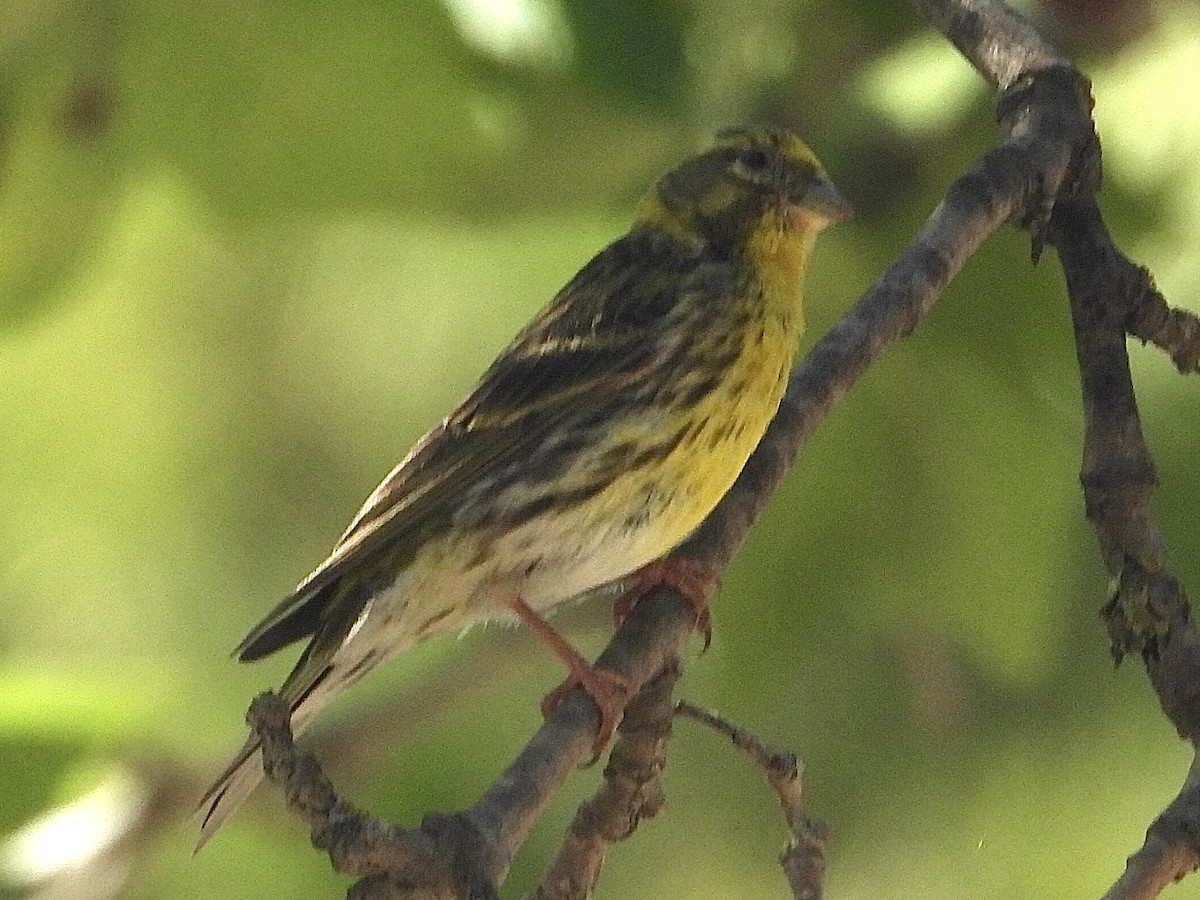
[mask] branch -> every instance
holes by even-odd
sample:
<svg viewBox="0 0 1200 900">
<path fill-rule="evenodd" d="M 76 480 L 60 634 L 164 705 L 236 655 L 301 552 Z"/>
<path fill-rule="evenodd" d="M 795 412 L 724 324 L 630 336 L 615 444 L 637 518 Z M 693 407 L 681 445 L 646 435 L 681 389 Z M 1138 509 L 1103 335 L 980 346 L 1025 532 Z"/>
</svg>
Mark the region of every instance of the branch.
<svg viewBox="0 0 1200 900">
<path fill-rule="evenodd" d="M 1034 27 L 1013 10 L 997 0 L 909 0 L 922 17 L 949 39 L 959 51 L 995 88 L 1006 91 L 1032 72 L 1059 66 L 1070 67 L 1070 62 L 1045 40 Z"/>
<path fill-rule="evenodd" d="M 762 772 L 779 800 L 791 840 L 779 859 L 795 900 L 821 900 L 824 896 L 825 864 L 824 851 L 828 839 L 825 825 L 808 817 L 803 798 L 801 767 L 794 754 L 772 750 L 753 735 L 714 712 L 702 709 L 686 701 L 680 701 L 676 708 L 677 713 L 706 725 L 729 738 L 735 747 L 746 752 Z"/>
<path fill-rule="evenodd" d="M 591 748 L 598 722 L 598 710 L 582 691 L 572 691 L 471 809 L 455 814 L 429 814 L 417 829 L 398 828 L 359 812 L 335 793 L 312 754 L 293 743 L 286 706 L 274 693 L 263 694 L 252 704 L 246 720 L 262 744 L 266 777 L 282 789 L 290 809 L 310 824 L 313 845 L 329 855 L 335 870 L 362 878 L 348 894 L 354 900 L 428 900 L 432 898 L 494 899 L 513 857 L 550 799 Z M 680 655 L 695 624 L 695 613 L 689 602 L 665 589 L 655 589 L 637 604 L 597 662 L 644 685 L 661 672 L 678 669 Z"/>
<path fill-rule="evenodd" d="M 1200 819 L 1200 792 L 1195 785 L 1187 786 L 1149 829 L 1143 847 L 1128 860 L 1125 872 L 1101 900 L 1153 900 L 1164 888 L 1186 876 L 1197 867 L 1197 856 L 1194 849 L 1195 835 L 1180 831 Z"/>
<path fill-rule="evenodd" d="M 1165 543 L 1149 509 L 1156 468 L 1142 433 L 1126 348 L 1126 333 L 1151 341 L 1169 353 L 1181 373 L 1196 372 L 1200 349 L 1200 319 L 1187 312 L 1170 309 L 1146 269 L 1135 266 L 1114 245 L 1093 197 L 1100 178 L 1100 149 L 1067 119 L 1055 124 L 1053 112 L 1042 123 L 1051 131 L 1060 126 L 1075 132 L 1071 164 L 1043 199 L 1055 202 L 1025 221 L 1033 231 L 1035 260 L 1044 241 L 1056 246 L 1066 279 L 1081 378 L 1084 419 L 1082 481 L 1087 516 L 1094 528 L 1102 558 L 1117 586 L 1104 612 L 1116 661 L 1135 649 L 1141 654 L 1163 710 L 1179 732 L 1196 747 L 1200 732 L 1200 641 L 1182 585 L 1166 565 Z M 1003 90 L 998 108 L 1017 137 L 1029 123 L 1008 106 L 1033 90 L 1061 91 L 1074 78 L 1080 88 L 1087 83 L 1017 17 L 997 23 L 999 4 L 981 0 L 913 0 L 914 5 L 948 36 L 972 64 Z M 1149 829 L 1146 840 L 1105 900 L 1147 900 L 1200 864 L 1200 803 L 1191 775 L 1180 794 Z M 996 36 L 1026 45 L 1027 50 L 1010 54 Z M 1032 63 L 1041 73 L 1021 71 Z"/>
<path fill-rule="evenodd" d="M 1127 327 L 1128 333 L 1146 342 L 1152 343 L 1168 354 L 1183 375 L 1200 371 L 1200 318 L 1190 311 L 1170 307 L 1157 289 L 1149 272 L 1141 267 L 1135 282 L 1130 284 L 1132 312 Z"/>
<path fill-rule="evenodd" d="M 1142 432 L 1126 349 L 1126 330 L 1151 294 L 1160 300 L 1144 269 L 1138 268 L 1117 250 L 1093 201 L 1089 199 L 1060 205 L 1051 221 L 1051 239 L 1059 253 L 1067 283 L 1081 376 L 1084 416 L 1083 486 L 1087 516 L 1094 529 L 1103 561 L 1116 582 L 1113 595 L 1103 611 L 1117 662 L 1130 652 L 1139 652 L 1163 710 L 1181 735 L 1196 747 L 1200 738 L 1200 641 L 1183 587 L 1167 566 L 1165 544 L 1151 511 L 1151 494 L 1156 481 L 1155 466 Z M 1200 810 L 1195 787 L 1189 784 L 1149 829 L 1145 844 L 1129 862 L 1125 873 L 1107 895 L 1108 900 L 1154 897 L 1169 882 L 1182 878 L 1200 864 Z"/>
<path fill-rule="evenodd" d="M 671 699 L 672 690 L 682 671 L 677 664 L 666 668 L 642 690 L 630 704 L 618 731 L 618 739 L 604 772 L 604 782 L 594 796 L 579 808 L 557 856 L 547 869 L 539 885 L 529 896 L 529 900 L 585 900 L 593 895 L 607 847 L 632 835 L 642 818 L 657 815 L 665 801 L 661 780 L 674 709 Z"/>
</svg>

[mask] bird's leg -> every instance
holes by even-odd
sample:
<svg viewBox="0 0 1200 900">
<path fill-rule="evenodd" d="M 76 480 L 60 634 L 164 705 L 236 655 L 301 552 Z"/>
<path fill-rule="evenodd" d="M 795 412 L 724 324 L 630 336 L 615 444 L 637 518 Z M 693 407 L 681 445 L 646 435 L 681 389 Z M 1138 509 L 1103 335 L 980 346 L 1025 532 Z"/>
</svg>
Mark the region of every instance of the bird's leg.
<svg viewBox="0 0 1200 900">
<path fill-rule="evenodd" d="M 696 614 L 696 627 L 704 636 L 704 646 L 706 650 L 711 642 L 711 620 L 707 601 L 717 587 L 718 573 L 711 565 L 693 559 L 681 558 L 668 558 L 651 562 L 627 576 L 630 586 L 614 603 L 614 620 L 618 626 L 629 616 L 639 600 L 654 587 L 664 585 L 676 591 L 689 602 Z"/>
<path fill-rule="evenodd" d="M 593 749 L 597 756 L 611 738 L 621 721 L 625 705 L 638 689 L 638 685 L 629 678 L 614 671 L 591 664 L 541 616 L 519 597 L 511 597 L 507 603 L 516 614 L 566 665 L 570 673 L 567 679 L 543 698 L 540 708 L 544 716 L 548 716 L 557 708 L 568 693 L 576 687 L 582 687 L 598 706 L 600 713 L 600 723 Z"/>
</svg>

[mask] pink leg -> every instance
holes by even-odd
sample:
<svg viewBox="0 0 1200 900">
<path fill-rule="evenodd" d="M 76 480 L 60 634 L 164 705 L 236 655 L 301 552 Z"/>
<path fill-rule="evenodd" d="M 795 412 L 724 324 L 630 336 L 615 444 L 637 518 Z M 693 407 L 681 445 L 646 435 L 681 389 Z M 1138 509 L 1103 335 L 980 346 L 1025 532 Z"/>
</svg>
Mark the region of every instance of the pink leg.
<svg viewBox="0 0 1200 900">
<path fill-rule="evenodd" d="M 681 558 L 668 558 L 650 563 L 628 576 L 635 583 L 614 603 L 614 620 L 619 625 L 629 616 L 639 600 L 651 589 L 660 585 L 665 585 L 677 591 L 691 604 L 696 614 L 696 628 L 704 634 L 704 645 L 706 650 L 711 641 L 711 620 L 707 601 L 717 586 L 717 572 L 710 566 L 696 560 Z"/>
<path fill-rule="evenodd" d="M 518 616 L 566 665 L 570 673 L 567 679 L 543 698 L 541 708 L 543 715 L 549 716 L 572 689 L 580 686 L 593 699 L 600 711 L 600 723 L 593 749 L 597 756 L 613 735 L 622 718 L 625 705 L 638 689 L 638 685 L 628 678 L 614 671 L 596 666 L 585 659 L 543 618 L 519 597 L 508 599 L 508 604 Z"/>
</svg>

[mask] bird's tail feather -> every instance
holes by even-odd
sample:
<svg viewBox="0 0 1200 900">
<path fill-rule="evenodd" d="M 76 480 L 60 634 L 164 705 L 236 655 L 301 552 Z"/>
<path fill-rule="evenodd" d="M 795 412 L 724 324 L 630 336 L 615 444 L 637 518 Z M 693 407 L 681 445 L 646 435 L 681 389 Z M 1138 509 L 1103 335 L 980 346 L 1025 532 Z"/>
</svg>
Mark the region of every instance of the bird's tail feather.
<svg viewBox="0 0 1200 900">
<path fill-rule="evenodd" d="M 263 778 L 264 774 L 261 744 L 252 734 L 233 760 L 200 801 L 197 810 L 204 810 L 204 816 L 194 852 L 198 852 L 219 829 L 238 809 Z M 297 736 L 311 721 L 320 710 L 346 686 L 345 679 L 337 679 L 335 667 L 330 666 L 321 671 L 297 701 L 291 703 L 291 730 Z M 294 681 L 291 677 L 281 693 L 287 699 Z"/>
<path fill-rule="evenodd" d="M 419 639 L 406 630 L 407 617 L 394 621 L 386 615 L 376 622 L 368 617 L 371 606 L 370 584 L 363 583 L 360 593 L 343 595 L 335 615 L 327 620 L 302 655 L 280 689 L 280 696 L 289 703 L 291 710 L 291 730 L 297 736 L 331 700 L 373 668 L 412 645 Z M 204 816 L 196 852 L 204 845 L 241 805 L 264 776 L 260 742 L 252 735 L 198 805 Z"/>
<path fill-rule="evenodd" d="M 260 745 L 256 738 L 251 737 L 217 781 L 201 800 L 199 808 L 205 810 L 199 837 L 193 851 L 197 853 L 242 804 L 264 776 L 263 763 Z"/>
<path fill-rule="evenodd" d="M 371 640 L 365 640 L 360 652 L 349 658 L 335 659 L 322 666 L 307 651 L 280 690 L 280 695 L 289 702 L 291 709 L 291 728 L 293 735 L 299 735 L 326 705 L 365 674 L 398 652 L 408 648 L 415 642 L 410 635 L 398 635 L 391 639 L 386 653 L 370 649 Z M 238 809 L 264 776 L 260 742 L 252 735 L 199 803 L 198 810 L 203 810 L 203 820 L 195 851 L 199 851 L 217 831 Z"/>
</svg>

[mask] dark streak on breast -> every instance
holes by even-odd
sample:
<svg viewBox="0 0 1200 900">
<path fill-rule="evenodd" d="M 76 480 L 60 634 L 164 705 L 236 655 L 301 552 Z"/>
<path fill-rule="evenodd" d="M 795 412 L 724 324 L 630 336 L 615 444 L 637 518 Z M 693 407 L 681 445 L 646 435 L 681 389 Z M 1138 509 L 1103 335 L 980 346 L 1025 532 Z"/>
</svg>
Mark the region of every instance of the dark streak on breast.
<svg viewBox="0 0 1200 900">
<path fill-rule="evenodd" d="M 432 627 L 457 611 L 457 606 L 453 606 L 437 613 L 425 620 L 416 630 L 417 636 L 424 636 Z"/>
</svg>

